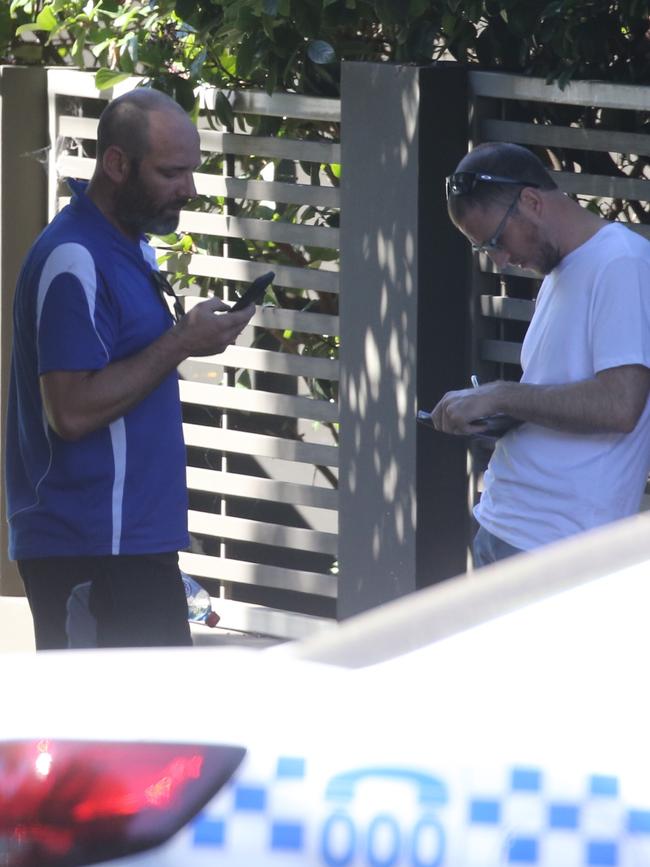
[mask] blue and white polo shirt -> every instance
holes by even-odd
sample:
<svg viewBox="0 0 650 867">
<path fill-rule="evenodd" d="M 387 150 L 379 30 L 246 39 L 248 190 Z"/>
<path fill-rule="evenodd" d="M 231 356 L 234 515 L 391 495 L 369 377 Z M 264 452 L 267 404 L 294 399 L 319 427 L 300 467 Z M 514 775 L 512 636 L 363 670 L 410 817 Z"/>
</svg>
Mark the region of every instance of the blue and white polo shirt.
<svg viewBox="0 0 650 867">
<path fill-rule="evenodd" d="M 188 547 L 185 457 L 177 374 L 175 370 L 127 415 L 77 441 L 65 442 L 48 426 L 40 394 L 39 376 L 51 370 L 96 370 L 140 351 L 171 326 L 171 318 L 158 293 L 150 272 L 157 267 L 153 247 L 128 240 L 102 214 L 85 194 L 85 185 L 71 181 L 74 197 L 35 241 L 19 277 L 14 306 L 14 341 L 7 427 L 6 480 L 10 533 L 10 555 L 14 560 L 38 557 L 159 553 Z"/>
</svg>

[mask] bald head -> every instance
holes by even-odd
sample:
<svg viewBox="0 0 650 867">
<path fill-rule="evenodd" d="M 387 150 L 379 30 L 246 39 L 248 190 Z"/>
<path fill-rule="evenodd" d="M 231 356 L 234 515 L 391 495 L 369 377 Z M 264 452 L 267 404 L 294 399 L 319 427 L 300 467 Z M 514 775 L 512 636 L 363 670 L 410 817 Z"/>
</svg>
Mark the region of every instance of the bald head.
<svg viewBox="0 0 650 867">
<path fill-rule="evenodd" d="M 132 159 L 140 160 L 148 150 L 150 141 L 150 115 L 154 112 L 170 113 L 179 115 L 189 121 L 187 114 L 178 103 L 162 92 L 148 87 L 134 89 L 111 101 L 103 111 L 99 121 L 97 139 L 97 156 L 99 163 L 110 146 L 117 146 Z"/>
</svg>

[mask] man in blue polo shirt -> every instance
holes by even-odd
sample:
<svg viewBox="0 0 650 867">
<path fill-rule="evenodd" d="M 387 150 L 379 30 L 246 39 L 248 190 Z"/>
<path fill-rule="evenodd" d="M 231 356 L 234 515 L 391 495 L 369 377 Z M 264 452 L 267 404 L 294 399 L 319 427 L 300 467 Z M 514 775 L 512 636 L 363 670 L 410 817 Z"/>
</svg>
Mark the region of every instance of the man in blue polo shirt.
<svg viewBox="0 0 650 867">
<path fill-rule="evenodd" d="M 226 305 L 215 298 L 202 302 L 175 323 L 160 291 L 162 283 L 153 249 L 145 242 L 144 233 L 165 234 L 175 229 L 182 206 L 196 194 L 192 173 L 200 163 L 199 135 L 183 110 L 166 95 L 143 87 L 110 102 L 99 120 L 96 169 L 88 186 L 72 182 L 73 199 L 35 241 L 20 274 L 15 300 L 12 375 L 8 414 L 6 482 L 10 528 L 10 556 L 17 560 L 34 619 L 37 649 L 66 647 L 66 604 L 74 586 L 91 581 L 90 608 L 96 619 L 99 646 L 189 645 L 191 641 L 177 552 L 188 545 L 185 458 L 176 366 L 187 357 L 220 353 L 235 340 L 253 314 L 254 306 L 225 315 Z"/>
</svg>

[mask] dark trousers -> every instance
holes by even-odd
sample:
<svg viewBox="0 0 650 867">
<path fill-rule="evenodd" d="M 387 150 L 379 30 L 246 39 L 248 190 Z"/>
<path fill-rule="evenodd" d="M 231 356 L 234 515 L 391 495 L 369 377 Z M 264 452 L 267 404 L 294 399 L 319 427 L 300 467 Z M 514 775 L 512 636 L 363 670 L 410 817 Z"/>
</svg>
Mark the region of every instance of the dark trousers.
<svg viewBox="0 0 650 867">
<path fill-rule="evenodd" d="M 484 527 L 480 526 L 474 538 L 472 545 L 474 567 L 479 568 L 515 555 L 523 552 L 522 551 L 490 533 Z"/>
<path fill-rule="evenodd" d="M 192 644 L 187 615 L 187 605 L 178 565 L 178 555 L 174 553 L 88 557 L 56 557 L 19 560 L 18 566 L 26 591 L 34 622 L 36 646 L 38 650 L 68 648 L 66 628 L 67 604 L 71 592 L 76 585 L 90 582 L 90 610 L 97 621 L 97 647 L 187 646 Z"/>
</svg>

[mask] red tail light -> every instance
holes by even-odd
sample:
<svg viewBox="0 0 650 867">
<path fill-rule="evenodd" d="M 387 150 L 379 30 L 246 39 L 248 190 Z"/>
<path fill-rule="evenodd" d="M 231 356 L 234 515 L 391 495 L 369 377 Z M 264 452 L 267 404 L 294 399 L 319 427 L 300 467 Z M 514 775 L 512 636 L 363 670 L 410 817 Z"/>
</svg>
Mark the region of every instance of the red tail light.
<svg viewBox="0 0 650 867">
<path fill-rule="evenodd" d="M 151 848 L 167 840 L 203 807 L 230 778 L 246 752 L 243 748 L 199 745 L 72 742 L 46 739 L 38 741 L 0 743 L 0 866 L 5 867 L 79 867 Z"/>
</svg>

